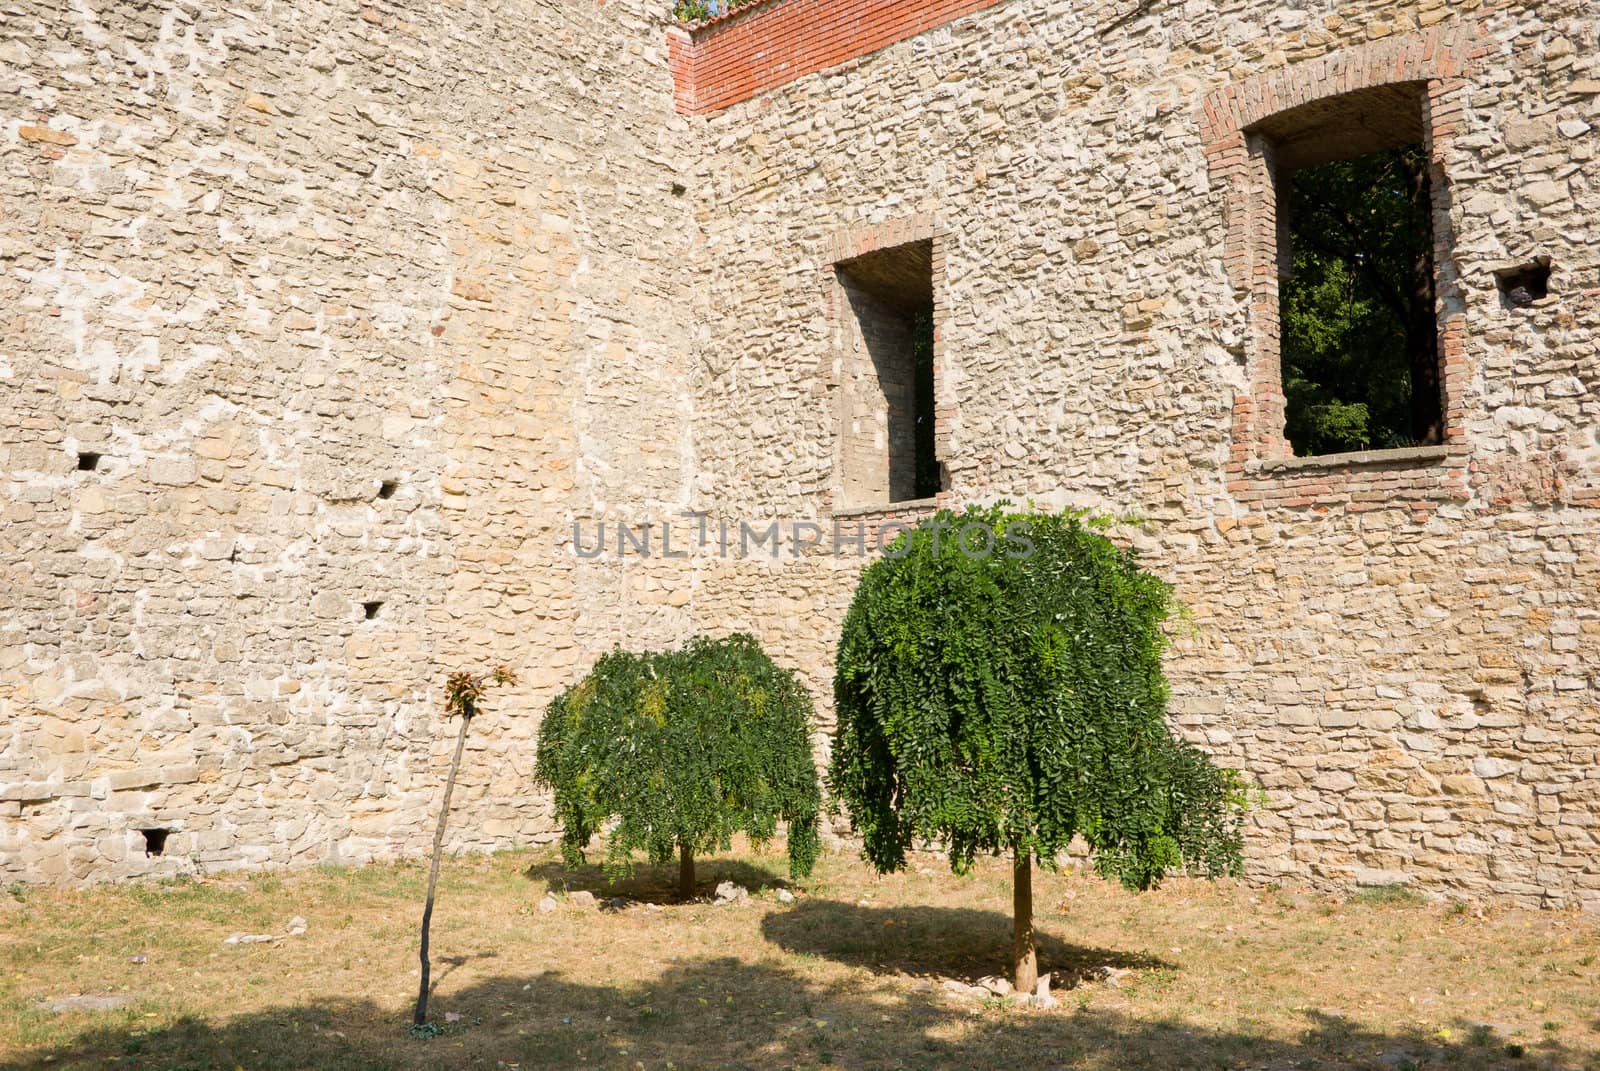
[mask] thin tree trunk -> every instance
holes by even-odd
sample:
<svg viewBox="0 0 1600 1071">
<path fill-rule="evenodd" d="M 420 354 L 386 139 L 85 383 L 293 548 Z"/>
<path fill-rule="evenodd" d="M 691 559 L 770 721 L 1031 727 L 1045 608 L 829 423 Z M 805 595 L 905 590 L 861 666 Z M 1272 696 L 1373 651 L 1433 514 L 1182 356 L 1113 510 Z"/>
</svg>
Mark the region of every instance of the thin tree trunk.
<svg viewBox="0 0 1600 1071">
<path fill-rule="evenodd" d="M 1014 921 L 1013 960 L 1014 973 L 1013 986 L 1019 996 L 1033 993 L 1037 984 L 1037 963 L 1033 917 L 1031 878 L 1031 852 L 1014 848 L 1013 909 Z"/>
<path fill-rule="evenodd" d="M 462 717 L 456 746 L 445 789 L 434 840 L 425 908 L 422 919 L 420 952 L 421 980 L 413 1019 L 414 1025 L 425 1024 L 430 977 L 429 948 L 429 929 L 434 906 L 436 885 L 439 873 L 442 850 L 451 798 L 461 760 L 471 717 L 470 712 Z"/>
<path fill-rule="evenodd" d="M 686 901 L 693 898 L 695 887 L 695 868 L 694 859 L 690 849 L 687 845 L 680 842 L 680 848 L 678 890 L 681 898 Z"/>
</svg>

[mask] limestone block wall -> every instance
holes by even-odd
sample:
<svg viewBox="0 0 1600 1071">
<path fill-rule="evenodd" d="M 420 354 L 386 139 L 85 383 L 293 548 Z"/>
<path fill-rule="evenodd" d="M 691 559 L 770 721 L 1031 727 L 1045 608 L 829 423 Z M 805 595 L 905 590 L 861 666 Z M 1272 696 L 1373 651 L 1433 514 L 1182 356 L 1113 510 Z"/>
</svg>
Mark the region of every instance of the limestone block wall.
<svg viewBox="0 0 1600 1071">
<path fill-rule="evenodd" d="M 841 341 L 829 321 L 827 285 L 841 235 L 889 234 L 923 218 L 942 236 L 937 386 L 947 503 L 1005 498 L 1136 512 L 1145 522 L 1125 532 L 1195 615 L 1169 662 L 1180 727 L 1267 789 L 1248 847 L 1254 877 L 1295 876 L 1331 886 L 1408 880 L 1436 892 L 1600 909 L 1600 547 L 1600 263 L 1595 259 L 1600 92 L 1600 18 L 1589 3 L 1314 2 L 1290 5 L 1077 2 L 1012 0 L 702 119 L 709 148 L 696 177 L 715 307 L 696 385 L 696 437 L 708 498 L 731 513 L 832 518 L 842 484 L 835 463 Z M 1297 102 L 1271 96 L 1283 86 L 1321 95 L 1414 75 L 1441 85 L 1434 121 L 1452 243 L 1441 269 L 1450 437 L 1443 449 L 1371 463 L 1293 464 L 1244 448 L 1265 321 L 1253 301 L 1249 235 L 1271 222 L 1269 201 L 1239 193 L 1217 104 L 1262 116 Z M 769 607 L 804 626 L 770 630 L 779 656 L 808 664 L 826 700 L 827 637 L 836 634 L 850 567 L 817 570 L 734 564 L 694 606 L 697 624 L 715 628 Z M 1552 296 L 1522 310 L 1503 304 L 1492 271 L 1540 254 L 1553 258 Z"/>
<path fill-rule="evenodd" d="M 1194 613 L 1170 661 L 1179 726 L 1267 789 L 1249 844 L 1251 873 L 1337 885 L 1406 880 L 1443 893 L 1600 909 L 1600 437 L 1599 18 L 1586 1 L 1335 0 L 1279 5 L 1053 0 L 860 0 L 879 15 L 869 53 L 844 47 L 842 3 L 804 62 L 785 69 L 757 33 L 817 4 L 775 0 L 714 28 L 723 70 L 651 0 L 299 0 L 200 6 L 183 0 L 12 0 L 0 31 L 0 881 L 84 881 L 233 867 L 374 859 L 424 851 L 454 732 L 439 710 L 447 672 L 506 663 L 523 675 L 475 725 L 450 845 L 457 850 L 524 845 L 554 836 L 548 805 L 529 782 L 539 711 L 603 650 L 747 629 L 813 686 L 825 755 L 834 639 L 876 529 L 927 507 L 877 508 L 840 462 L 878 447 L 878 423 L 862 418 L 862 450 L 844 450 L 852 336 L 834 263 L 887 247 L 932 243 L 936 436 L 949 504 L 1000 498 L 1135 511 L 1144 521 L 1124 531 Z M 1285 457 L 1271 420 L 1270 196 L 1244 130 L 1301 98 L 1389 80 L 1427 80 L 1439 201 L 1447 441 L 1422 453 L 1309 465 Z M 1494 270 L 1548 255 L 1552 295 L 1523 309 L 1500 300 Z M 685 550 L 690 510 L 734 539 L 665 558 L 662 521 Z M 741 523 L 781 525 L 782 552 L 739 551 Z M 652 555 L 617 552 L 617 523 L 652 539 Z M 794 553 L 795 524 L 815 524 L 824 544 Z M 161 856 L 146 855 L 144 829 L 169 830 Z"/>
<path fill-rule="evenodd" d="M 626 634 L 666 639 L 687 627 L 658 578 L 620 564 L 575 562 L 555 540 L 576 514 L 686 502 L 693 468 L 685 379 L 693 308 L 677 290 L 699 230 L 674 185 L 683 145 L 656 4 L 473 0 L 441 5 L 344 0 L 198 5 L 179 0 L 20 1 L 0 21 L 0 531 L 0 882 L 104 879 L 241 866 L 364 859 L 425 851 L 453 735 L 440 712 L 445 673 L 506 662 L 524 674 L 521 688 L 494 697 L 475 730 L 451 841 L 456 849 L 532 842 L 551 835 L 546 804 L 529 783 L 537 712 L 572 666 Z M 148 856 L 142 829 L 169 830 L 161 857 Z"/>
</svg>

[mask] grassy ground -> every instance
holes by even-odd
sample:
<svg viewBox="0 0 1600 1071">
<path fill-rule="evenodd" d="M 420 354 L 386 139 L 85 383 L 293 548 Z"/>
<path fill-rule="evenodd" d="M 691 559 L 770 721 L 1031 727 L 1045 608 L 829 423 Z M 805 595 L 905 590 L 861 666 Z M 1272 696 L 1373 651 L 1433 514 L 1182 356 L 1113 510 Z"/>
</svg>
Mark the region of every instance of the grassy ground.
<svg viewBox="0 0 1600 1071">
<path fill-rule="evenodd" d="M 1082 874 L 1036 877 L 1043 968 L 1057 972 L 1058 1009 L 1036 1010 L 946 995 L 938 980 L 1001 973 L 1009 938 L 1009 867 L 996 863 L 960 880 L 929 859 L 919 871 L 880 879 L 852 858 L 827 855 L 792 906 L 778 904 L 781 860 L 752 854 L 700 865 L 703 890 L 728 876 L 754 892 L 748 907 L 670 903 L 671 872 L 642 868 L 631 882 L 611 888 L 592 869 L 569 875 L 546 856 L 508 855 L 447 866 L 433 929 L 436 1038 L 407 1034 L 416 978 L 417 927 L 425 870 L 392 866 L 81 892 L 11 891 L 21 906 L 0 907 L 0 1068 L 318 1069 L 533 1068 L 850 1068 L 1549 1068 L 1600 1069 L 1600 921 L 1557 913 L 1472 913 L 1383 893 L 1346 901 L 1300 892 L 1176 881 L 1138 898 Z M 50 1013 L 43 1002 L 72 993 L 125 995 L 131 1002 L 113 1011 Z M 663 904 L 580 910 L 564 900 L 569 888 Z M 224 944 L 232 932 L 282 934 L 293 915 L 309 922 L 306 934 L 263 944 Z M 552 889 L 563 906 L 545 914 L 536 905 Z M 1099 978 L 1106 966 L 1128 970 L 1117 986 Z"/>
</svg>

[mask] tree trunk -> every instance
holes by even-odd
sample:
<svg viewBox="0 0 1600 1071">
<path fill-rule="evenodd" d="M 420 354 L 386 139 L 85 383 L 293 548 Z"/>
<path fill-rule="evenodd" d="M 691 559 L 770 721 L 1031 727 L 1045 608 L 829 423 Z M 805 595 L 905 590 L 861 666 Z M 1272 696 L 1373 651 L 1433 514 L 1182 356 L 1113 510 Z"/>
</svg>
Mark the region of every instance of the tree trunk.
<svg viewBox="0 0 1600 1071">
<path fill-rule="evenodd" d="M 681 899 L 687 901 L 693 899 L 695 887 L 695 870 L 694 859 L 690 849 L 686 844 L 680 843 L 678 891 Z"/>
<path fill-rule="evenodd" d="M 1014 848 L 1013 910 L 1014 918 L 1013 962 L 1013 987 L 1019 996 L 1033 993 L 1037 984 L 1037 961 L 1032 913 L 1031 852 Z"/>
<path fill-rule="evenodd" d="M 462 757 L 471 714 L 467 713 L 462 718 L 457 742 L 448 776 L 433 845 L 432 858 L 424 912 L 422 920 L 420 954 L 421 976 L 418 999 L 414 1012 L 413 1023 L 420 1026 L 425 1023 L 430 977 L 429 948 L 429 932 L 448 813 L 453 789 Z"/>
</svg>

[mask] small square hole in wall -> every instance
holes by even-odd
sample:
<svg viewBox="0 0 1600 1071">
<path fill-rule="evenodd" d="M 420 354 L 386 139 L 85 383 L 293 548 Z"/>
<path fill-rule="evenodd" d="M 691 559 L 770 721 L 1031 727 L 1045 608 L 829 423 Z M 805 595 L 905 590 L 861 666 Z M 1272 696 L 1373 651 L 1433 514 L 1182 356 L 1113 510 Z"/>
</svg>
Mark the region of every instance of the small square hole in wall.
<svg viewBox="0 0 1600 1071">
<path fill-rule="evenodd" d="M 149 828 L 139 830 L 144 839 L 146 857 L 158 857 L 163 855 L 170 830 L 162 828 Z"/>
<path fill-rule="evenodd" d="M 391 479 L 381 481 L 378 492 L 378 498 L 386 500 L 392 498 L 398 489 L 398 481 Z"/>
<path fill-rule="evenodd" d="M 366 620 L 373 620 L 377 618 L 384 604 L 382 601 L 368 601 L 363 603 L 364 616 Z"/>
<path fill-rule="evenodd" d="M 687 191 L 687 187 L 681 183 L 675 182 L 671 184 L 671 192 L 674 197 L 683 197 Z"/>
<path fill-rule="evenodd" d="M 1528 263 L 1495 271 L 1496 282 L 1506 308 L 1524 308 L 1548 296 L 1551 270 L 1551 258 L 1547 256 L 1538 256 Z"/>
<path fill-rule="evenodd" d="M 77 471 L 96 471 L 100 463 L 102 455 L 97 452 L 80 452 L 77 456 Z"/>
</svg>

